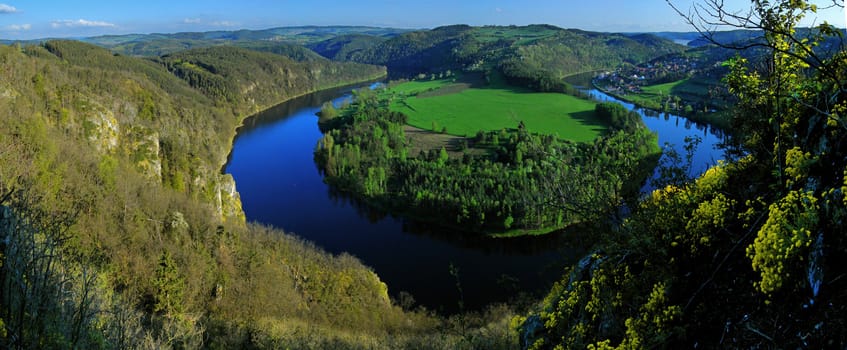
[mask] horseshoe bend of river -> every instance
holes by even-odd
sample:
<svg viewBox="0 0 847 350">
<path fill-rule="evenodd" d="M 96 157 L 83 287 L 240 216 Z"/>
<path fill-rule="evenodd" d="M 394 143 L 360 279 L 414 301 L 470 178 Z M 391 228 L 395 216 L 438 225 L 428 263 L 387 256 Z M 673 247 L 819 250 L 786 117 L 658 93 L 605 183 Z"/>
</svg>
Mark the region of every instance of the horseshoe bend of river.
<svg viewBox="0 0 847 350">
<path fill-rule="evenodd" d="M 388 286 L 390 295 L 396 298 L 402 292 L 410 293 L 418 305 L 444 313 L 458 312 L 461 299 L 468 310 L 481 309 L 490 303 L 510 301 L 520 295 L 541 296 L 562 273 L 563 268 L 577 262 L 588 250 L 590 238 L 579 232 L 562 232 L 539 236 L 508 238 L 488 238 L 468 235 L 375 212 L 358 204 L 342 194 L 335 193 L 325 184 L 313 158 L 313 151 L 322 134 L 318 127 L 316 114 L 323 103 L 329 101 L 339 102 L 350 98 L 350 87 L 313 93 L 281 104 L 247 119 L 238 132 L 224 172 L 234 175 L 247 220 L 280 228 L 312 242 L 333 254 L 349 253 L 373 269 Z M 694 154 L 691 171 L 694 176 L 724 157 L 717 147 L 723 137 L 720 132 L 673 115 L 650 117 L 642 113 L 645 124 L 659 135 L 659 145 L 672 144 L 682 155 L 685 136 L 698 136 L 702 141 Z M 618 100 L 593 89 L 590 94 L 601 100 Z M 450 273 L 451 265 L 458 269 L 457 276 Z M 461 295 L 457 284 L 457 277 L 461 284 Z M 632 110 L 634 105 L 621 102 Z"/>
</svg>

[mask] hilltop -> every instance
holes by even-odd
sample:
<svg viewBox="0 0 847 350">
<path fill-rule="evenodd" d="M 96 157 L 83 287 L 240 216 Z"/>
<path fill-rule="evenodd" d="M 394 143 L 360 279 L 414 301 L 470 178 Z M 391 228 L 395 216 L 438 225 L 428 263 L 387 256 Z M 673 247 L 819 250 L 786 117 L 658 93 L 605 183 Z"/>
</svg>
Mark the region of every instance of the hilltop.
<svg viewBox="0 0 847 350">
<path fill-rule="evenodd" d="M 396 76 L 438 73 L 453 70 L 488 71 L 499 70 L 513 83 L 520 85 L 533 85 L 542 90 L 550 90 L 564 77 L 572 74 L 616 67 L 622 63 L 634 64 L 667 54 L 681 52 L 685 47 L 649 34 L 635 35 L 590 32 L 572 29 L 564 29 L 549 25 L 515 26 L 494 26 L 474 27 L 463 25 L 456 25 L 436 28 L 431 30 L 404 33 L 391 37 L 367 35 L 343 36 L 310 45 L 311 49 L 324 56 L 336 60 L 385 65 Z"/>
</svg>

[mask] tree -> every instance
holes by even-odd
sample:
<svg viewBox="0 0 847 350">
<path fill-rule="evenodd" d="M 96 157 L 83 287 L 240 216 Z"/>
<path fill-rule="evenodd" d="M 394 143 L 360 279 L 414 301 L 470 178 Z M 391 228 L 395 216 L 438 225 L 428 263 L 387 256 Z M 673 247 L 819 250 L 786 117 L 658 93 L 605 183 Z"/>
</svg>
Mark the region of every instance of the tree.
<svg viewBox="0 0 847 350">
<path fill-rule="evenodd" d="M 730 72 L 725 79 L 731 92 L 740 99 L 733 124 L 740 132 L 743 145 L 757 162 L 771 171 L 757 181 L 763 195 L 756 199 L 768 205 L 760 210 L 765 219 L 753 227 L 753 242 L 745 242 L 747 255 L 760 278 L 755 284 L 757 289 L 769 299 L 777 295 L 802 303 L 806 294 L 812 297 L 810 303 L 820 303 L 822 271 L 836 271 L 839 261 L 836 257 L 847 248 L 844 235 L 837 233 L 845 231 L 845 198 L 842 192 L 847 164 L 842 155 L 847 151 L 847 61 L 842 32 L 826 22 L 806 31 L 797 27 L 801 20 L 825 8 L 843 8 L 843 1 L 834 0 L 821 6 L 809 1 L 754 2 L 749 12 L 740 13 L 730 11 L 721 0 L 708 0 L 691 11 L 685 18 L 708 39 L 718 45 L 734 49 L 756 49 L 764 53 L 764 64 L 756 65 L 749 59 L 738 56 L 727 63 Z M 727 27 L 762 31 L 760 40 L 740 43 L 724 43 L 716 41 L 714 29 Z M 824 286 L 844 290 L 843 283 Z M 800 320 L 796 327 L 809 327 Z M 844 294 L 838 291 L 831 299 Z"/>
<path fill-rule="evenodd" d="M 774 347 L 811 348 L 844 347 L 847 343 L 847 305 L 847 281 L 842 276 L 843 264 L 847 262 L 847 197 L 844 192 L 847 177 L 847 83 L 847 60 L 841 32 L 825 23 L 808 30 L 796 28 L 801 19 L 822 8 L 803 0 L 752 1 L 749 11 L 739 12 L 725 6 L 723 0 L 702 0 L 683 16 L 708 39 L 726 48 L 751 49 L 726 63 L 730 71 L 724 80 L 738 100 L 733 119 L 740 155 L 711 169 L 694 181 L 668 184 L 639 203 L 621 227 L 603 237 L 609 240 L 597 252 L 581 260 L 551 291 L 538 314 L 527 317 L 521 328 L 531 348 L 676 348 L 698 346 L 709 348 L 751 348 Z M 717 42 L 716 29 L 759 29 L 761 38 L 734 44 Z M 832 7 L 844 7 L 841 0 L 828 3 Z"/>
<path fill-rule="evenodd" d="M 172 316 L 183 312 L 185 283 L 179 272 L 170 252 L 166 251 L 161 254 L 155 273 L 152 284 L 155 289 L 154 301 L 155 303 L 153 307 L 155 312 L 159 312 Z"/>
<path fill-rule="evenodd" d="M 763 49 L 767 57 L 764 67 L 751 67 L 749 60 L 739 56 L 727 63 L 731 73 L 725 78 L 731 92 L 740 98 L 734 125 L 742 132 L 744 145 L 759 160 L 769 163 L 775 178 L 771 188 L 775 193 L 767 222 L 761 227 L 754 243 L 747 250 L 755 269 L 763 274 L 758 286 L 761 291 L 769 293 L 784 286 L 793 290 L 800 285 L 801 269 L 788 267 L 803 264 L 818 231 L 822 236 L 826 221 L 839 227 L 843 220 L 830 215 L 843 210 L 843 203 L 825 213 L 819 203 L 834 205 L 836 198 L 825 193 L 841 187 L 845 159 L 834 154 L 843 154 L 847 145 L 847 127 L 844 116 L 847 106 L 846 55 L 841 40 L 838 53 L 817 48 L 830 39 L 843 39 L 841 31 L 825 22 L 803 34 L 796 28 L 802 19 L 822 8 L 810 1 L 755 2 L 749 12 L 738 14 L 727 9 L 721 0 L 709 0 L 692 10 L 686 18 L 698 31 L 715 44 L 739 50 L 754 48 Z M 762 39 L 745 43 L 722 43 L 715 40 L 714 28 L 729 27 L 762 31 Z M 843 8 L 843 1 L 834 0 L 826 6 Z M 784 246 L 781 242 L 792 242 L 793 247 Z"/>
<path fill-rule="evenodd" d="M 338 112 L 337 110 L 331 101 L 328 101 L 323 104 L 319 113 L 320 117 L 322 121 L 326 121 L 334 118 L 338 116 Z"/>
<path fill-rule="evenodd" d="M 437 161 L 440 166 L 444 166 L 449 159 L 449 155 L 445 148 L 441 147 Z"/>
<path fill-rule="evenodd" d="M 24 190 L 5 189 L 0 197 L 0 272 L 0 346 L 13 349 L 79 347 L 89 347 L 96 330 L 92 323 L 97 313 L 95 302 L 97 292 L 94 287 L 95 273 L 85 265 L 77 268 L 67 252 L 67 245 L 71 237 L 70 228 L 79 216 L 76 210 L 67 212 L 48 212 L 36 207 L 45 199 L 28 188 Z"/>
</svg>

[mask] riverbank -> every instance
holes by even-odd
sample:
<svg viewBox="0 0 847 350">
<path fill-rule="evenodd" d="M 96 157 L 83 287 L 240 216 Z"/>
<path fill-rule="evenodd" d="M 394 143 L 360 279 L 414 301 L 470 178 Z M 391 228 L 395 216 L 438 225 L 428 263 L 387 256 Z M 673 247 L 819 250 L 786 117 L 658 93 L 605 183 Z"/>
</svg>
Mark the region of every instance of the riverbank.
<svg viewBox="0 0 847 350">
<path fill-rule="evenodd" d="M 641 173 L 642 161 L 659 152 L 655 136 L 644 127 L 638 114 L 621 107 L 614 112 L 604 109 L 608 104 L 599 104 L 583 113 L 592 113 L 594 123 L 602 123 L 608 130 L 601 136 L 584 143 L 535 130 L 518 120 L 517 128 L 501 124 L 479 132 L 471 139 L 474 152 L 462 151 L 462 157 L 452 157 L 445 147 L 427 150 L 417 157 L 409 154 L 414 148 L 404 131 L 410 118 L 394 109 L 392 99 L 420 99 L 414 95 L 400 95 L 390 90 L 377 93 L 359 94 L 353 103 L 339 111 L 339 116 L 324 124 L 325 134 L 315 149 L 315 160 L 331 186 L 382 210 L 411 220 L 427 222 L 454 230 L 504 237 L 546 234 L 574 224 L 593 220 L 613 210 L 620 201 L 626 183 L 644 181 L 633 177 Z M 480 116 L 457 113 L 457 122 L 472 122 Z M 465 101 L 453 109 L 464 111 L 475 105 Z M 530 95 L 554 98 L 565 95 L 523 92 Z M 488 97 L 501 103 L 509 97 L 496 94 Z M 420 100 L 427 102 L 438 97 L 428 96 Z M 449 97 L 459 94 L 452 92 L 442 96 Z M 497 84 L 495 92 L 503 88 Z M 539 117 L 528 115 L 521 118 Z"/>
<path fill-rule="evenodd" d="M 549 234 L 494 238 L 482 235 L 457 232 L 448 227 L 403 219 L 354 200 L 351 195 L 332 190 L 317 170 L 313 154 L 316 144 L 322 136 L 315 114 L 327 101 L 339 105 L 350 97 L 340 92 L 320 94 L 297 99 L 256 116 L 241 129 L 227 170 L 237 181 L 248 220 L 286 229 L 334 254 L 348 253 L 372 268 L 388 286 L 391 297 L 399 298 L 402 291 L 412 294 L 417 304 L 445 314 L 458 313 L 456 279 L 447 272 L 451 264 L 460 270 L 466 310 L 481 310 L 487 305 L 510 300 L 518 294 L 512 286 L 519 281 L 522 291 L 541 291 L 549 289 L 549 283 L 561 275 L 560 266 L 576 262 L 590 245 L 591 237 L 585 238 L 584 246 L 573 242 L 585 229 L 577 228 Z M 684 138 L 691 136 L 703 137 L 693 156 L 692 173 L 703 170 L 722 157 L 713 146 L 721 142 L 719 136 L 709 133 L 680 117 L 659 118 L 644 116 L 642 120 L 648 128 L 658 135 L 657 145 L 671 144 L 683 155 Z M 595 90 L 590 90 L 602 100 L 613 98 Z M 450 136 L 435 133 L 431 136 Z M 505 180 L 501 175 L 496 181 Z"/>
<path fill-rule="evenodd" d="M 350 195 L 336 191 L 326 184 L 316 168 L 313 153 L 315 145 L 322 136 L 314 115 L 327 101 L 338 105 L 349 99 L 350 93 L 323 92 L 290 101 L 248 120 L 240 131 L 227 171 L 238 183 L 248 221 L 285 229 L 333 254 L 353 255 L 372 268 L 388 286 L 390 295 L 397 301 L 411 293 L 416 304 L 443 315 L 460 313 L 454 277 L 448 273 L 451 264 L 461 271 L 465 311 L 481 311 L 493 304 L 512 301 L 516 296 L 530 293 L 538 297 L 560 273 L 559 266 L 583 254 L 582 246 L 560 242 L 575 235 L 556 234 L 503 240 L 493 239 L 476 234 L 461 234 L 445 227 L 402 219 L 352 199 Z M 520 294 L 515 288 L 519 280 Z"/>
<path fill-rule="evenodd" d="M 220 172 L 225 173 L 226 166 L 230 158 L 235 140 L 238 135 L 238 131 L 244 126 L 246 121 L 260 113 L 282 104 L 286 103 L 295 99 L 319 92 L 357 86 L 366 83 L 372 83 L 380 81 L 387 77 L 387 70 L 378 74 L 369 76 L 355 81 L 329 85 L 310 90 L 286 97 L 268 105 L 256 106 L 250 110 L 251 112 L 240 115 L 235 127 L 227 136 L 230 145 L 229 150 L 223 160 L 219 162 L 220 166 Z"/>
<path fill-rule="evenodd" d="M 618 93 L 605 89 L 597 84 L 592 79 L 591 86 L 594 88 L 606 94 L 615 98 L 632 104 L 638 107 L 660 113 L 679 113 L 678 115 L 697 123 L 703 123 L 720 130 L 723 132 L 731 132 L 731 116 L 729 111 L 725 110 L 710 112 L 694 112 L 686 113 L 685 110 L 665 111 L 662 107 L 652 103 L 646 102 L 647 100 L 632 97 L 628 95 Z"/>
</svg>

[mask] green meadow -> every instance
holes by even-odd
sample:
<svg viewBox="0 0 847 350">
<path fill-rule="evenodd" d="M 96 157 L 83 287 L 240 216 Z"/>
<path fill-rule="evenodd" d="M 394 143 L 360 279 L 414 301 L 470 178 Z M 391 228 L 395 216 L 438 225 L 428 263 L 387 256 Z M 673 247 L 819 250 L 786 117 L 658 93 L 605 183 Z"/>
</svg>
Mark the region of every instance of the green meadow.
<svg viewBox="0 0 847 350">
<path fill-rule="evenodd" d="M 591 141 L 607 130 L 607 126 L 594 115 L 595 103 L 568 95 L 557 93 L 539 93 L 497 82 L 486 85 L 478 82 L 466 82 L 450 78 L 437 80 L 408 82 L 392 87 L 385 93 L 394 95 L 391 106 L 393 110 L 408 114 L 408 124 L 419 128 L 441 132 L 445 128 L 447 133 L 460 136 L 472 136 L 481 130 L 499 130 L 505 128 L 517 128 L 522 121 L 528 131 L 559 136 L 561 138 L 579 142 Z"/>
<path fill-rule="evenodd" d="M 628 94 L 621 96 L 627 100 L 647 108 L 661 110 L 664 102 L 668 99 L 668 96 L 677 96 L 686 101 L 693 102 L 704 102 L 713 105 L 720 102 L 719 100 L 713 100 L 708 97 L 709 89 L 716 86 L 720 83 L 714 80 L 698 78 L 688 78 L 672 82 L 646 86 L 642 87 L 642 93 Z M 720 103 L 718 107 L 723 106 Z"/>
<path fill-rule="evenodd" d="M 683 79 L 677 81 L 666 83 L 648 86 L 642 88 L 645 94 L 657 95 L 662 96 L 666 96 L 678 89 L 685 84 L 688 84 L 689 79 Z"/>
</svg>

